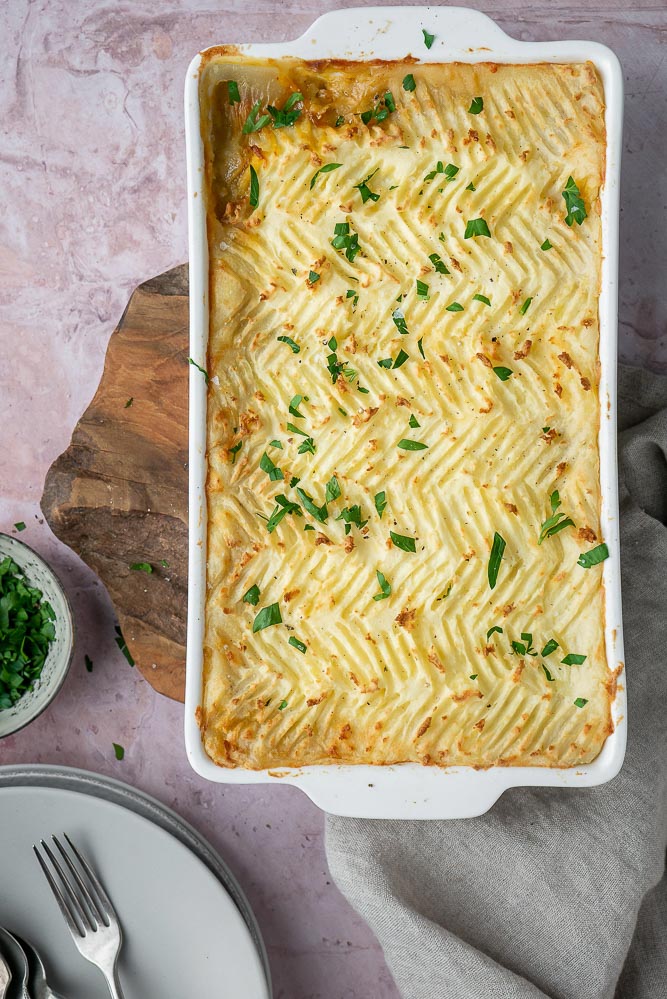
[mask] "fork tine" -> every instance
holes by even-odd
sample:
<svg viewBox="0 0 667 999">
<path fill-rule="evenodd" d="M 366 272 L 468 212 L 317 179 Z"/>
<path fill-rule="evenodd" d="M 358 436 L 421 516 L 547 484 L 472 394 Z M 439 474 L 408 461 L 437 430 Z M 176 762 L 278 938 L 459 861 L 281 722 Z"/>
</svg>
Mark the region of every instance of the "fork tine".
<svg viewBox="0 0 667 999">
<path fill-rule="evenodd" d="M 118 918 L 113 906 L 105 890 L 97 877 L 85 859 L 72 842 L 65 832 L 64 837 L 96 892 L 102 905 L 105 914 L 107 918 L 107 926 L 112 919 L 118 922 Z"/>
<path fill-rule="evenodd" d="M 42 857 L 36 845 L 33 845 L 33 850 L 45 876 L 63 916 L 72 935 L 82 937 L 84 936 L 78 923 L 68 906 L 64 898 L 48 867 Z"/>
<path fill-rule="evenodd" d="M 82 899 L 77 893 L 59 862 L 47 843 L 41 839 L 41 844 L 50 861 L 60 878 L 69 906 L 75 910 L 82 920 L 83 930 L 83 934 L 85 937 L 86 929 L 86 923 L 89 929 L 95 932 L 97 925 L 94 916 L 91 912 L 89 907 L 86 903 L 85 897 Z"/>
<path fill-rule="evenodd" d="M 103 909 L 95 895 L 85 883 L 83 879 L 57 837 L 53 834 L 52 839 L 63 858 L 68 868 L 75 880 L 87 904 L 93 910 L 93 916 L 106 926 L 110 924 Z M 73 845 L 66 834 L 64 834 L 65 838 L 76 856 L 82 868 L 91 880 L 90 873 L 87 869 L 82 857 Z"/>
</svg>

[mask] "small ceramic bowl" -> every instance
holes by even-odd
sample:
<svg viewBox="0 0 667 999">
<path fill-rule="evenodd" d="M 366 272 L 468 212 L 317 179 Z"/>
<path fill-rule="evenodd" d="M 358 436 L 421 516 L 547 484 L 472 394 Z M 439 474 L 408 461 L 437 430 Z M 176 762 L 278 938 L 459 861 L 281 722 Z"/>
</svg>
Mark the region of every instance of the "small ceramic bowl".
<svg viewBox="0 0 667 999">
<path fill-rule="evenodd" d="M 25 693 L 12 708 L 0 709 L 0 738 L 13 734 L 34 720 L 51 702 L 58 692 L 66 676 L 72 659 L 74 643 L 74 628 L 71 608 L 67 597 L 57 576 L 44 560 L 25 543 L 14 537 L 0 533 L 0 562 L 9 555 L 22 570 L 28 582 L 41 590 L 44 597 L 51 605 L 55 613 L 55 638 L 49 648 L 42 672 L 32 691 Z"/>
</svg>

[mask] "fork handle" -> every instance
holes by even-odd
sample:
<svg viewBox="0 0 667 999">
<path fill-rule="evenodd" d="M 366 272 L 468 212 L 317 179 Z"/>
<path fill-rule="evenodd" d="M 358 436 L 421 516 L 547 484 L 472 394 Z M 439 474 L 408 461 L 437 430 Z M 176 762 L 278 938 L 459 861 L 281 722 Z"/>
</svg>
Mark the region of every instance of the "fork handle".
<svg viewBox="0 0 667 999">
<path fill-rule="evenodd" d="M 124 999 L 124 997 L 120 982 L 116 965 L 115 964 L 111 972 L 104 972 L 108 988 L 112 999 Z"/>
</svg>

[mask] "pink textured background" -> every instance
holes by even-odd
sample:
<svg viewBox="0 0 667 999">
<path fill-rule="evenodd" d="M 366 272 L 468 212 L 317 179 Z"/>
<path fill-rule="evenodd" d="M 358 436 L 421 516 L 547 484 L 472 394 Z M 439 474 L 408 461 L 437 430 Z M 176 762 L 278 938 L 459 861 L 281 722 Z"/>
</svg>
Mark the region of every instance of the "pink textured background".
<svg viewBox="0 0 667 999">
<path fill-rule="evenodd" d="M 78 627 L 77 655 L 67 681 L 55 704 L 27 730 L 0 743 L 0 763 L 39 761 L 80 766 L 109 774 L 141 787 L 174 807 L 204 832 L 232 865 L 256 909 L 269 950 L 278 998 L 290 999 L 394 999 L 397 994 L 374 937 L 331 884 L 323 853 L 323 816 L 297 790 L 208 786 L 189 771 L 182 745 L 182 707 L 154 693 L 120 655 L 113 641 L 113 612 L 102 585 L 74 555 L 57 542 L 41 519 L 39 500 L 47 466 L 67 445 L 73 426 L 93 394 L 100 377 L 107 340 L 135 284 L 186 260 L 186 223 L 181 86 L 191 55 L 209 43 L 295 38 L 320 12 L 346 4 L 311 0 L 223 0 L 217 5 L 199 0 L 143 0 L 124 4 L 97 0 L 6 0 L 0 10 L 0 95 L 1 118 L 0 181 L 4 204 L 0 227 L 0 531 L 23 519 L 29 527 L 22 537 L 48 558 L 62 577 L 75 608 Z M 665 294 L 667 163 L 667 15 L 664 0 L 652 0 L 627 11 L 624 0 L 584 0 L 578 3 L 497 1 L 479 5 L 515 37 L 539 40 L 582 36 L 612 46 L 623 61 L 627 89 L 622 221 L 620 338 L 622 358 L 667 371 L 667 298 Z M 112 748 L 114 740 L 126 746 L 125 760 L 116 762 Z M 84 652 L 95 661 L 92 675 L 84 671 Z"/>
</svg>

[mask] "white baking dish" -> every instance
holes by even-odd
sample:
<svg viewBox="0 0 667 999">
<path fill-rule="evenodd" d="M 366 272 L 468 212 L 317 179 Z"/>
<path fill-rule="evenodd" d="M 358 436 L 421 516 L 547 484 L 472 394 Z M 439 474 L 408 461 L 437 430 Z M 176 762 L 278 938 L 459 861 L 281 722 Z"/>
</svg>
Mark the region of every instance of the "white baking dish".
<svg viewBox="0 0 667 999">
<path fill-rule="evenodd" d="M 606 644 L 609 669 L 623 668 L 617 480 L 616 423 L 617 289 L 619 186 L 623 98 L 621 68 L 615 55 L 606 47 L 587 41 L 528 43 L 509 38 L 487 15 L 461 7 L 370 7 L 329 12 L 318 19 L 301 38 L 288 43 L 240 45 L 240 51 L 257 58 L 301 57 L 309 60 L 326 58 L 395 60 L 415 54 L 426 62 L 593 62 L 601 75 L 605 91 L 607 138 L 606 176 L 602 197 L 603 263 L 600 302 L 601 419 L 600 442 L 603 535 L 611 553 L 602 570 L 606 594 Z M 615 728 L 597 759 L 589 765 L 568 769 L 499 767 L 483 770 L 461 767 L 441 768 L 407 764 L 380 767 L 328 765 L 276 771 L 255 771 L 217 767 L 204 752 L 194 714 L 201 700 L 206 566 L 206 386 L 201 374 L 191 367 L 190 382 L 189 507 L 190 511 L 189 588 L 185 735 L 188 757 L 195 771 L 209 780 L 227 783 L 271 783 L 280 780 L 301 788 L 317 805 L 335 814 L 377 818 L 458 818 L 483 814 L 507 788 L 518 786 L 587 787 L 612 779 L 622 766 L 626 741 L 626 699 L 624 674 L 620 674 L 612 715 Z M 190 313 L 190 349 L 193 360 L 205 367 L 208 332 L 208 260 L 198 84 L 200 59 L 198 54 L 188 68 L 185 91 L 189 222 Z M 422 27 L 437 36 L 431 50 L 424 49 Z"/>
</svg>

